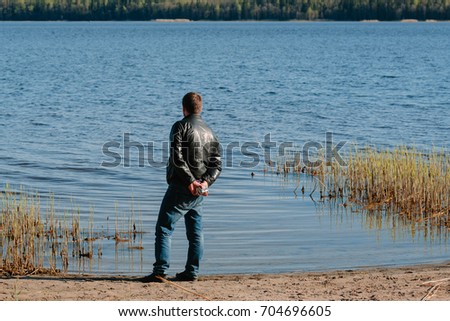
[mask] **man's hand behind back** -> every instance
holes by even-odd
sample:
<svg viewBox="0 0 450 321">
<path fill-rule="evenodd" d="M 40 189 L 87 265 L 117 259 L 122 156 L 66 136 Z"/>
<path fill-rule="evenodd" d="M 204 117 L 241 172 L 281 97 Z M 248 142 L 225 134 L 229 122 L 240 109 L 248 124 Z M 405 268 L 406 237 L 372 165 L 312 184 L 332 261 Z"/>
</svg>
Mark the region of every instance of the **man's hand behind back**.
<svg viewBox="0 0 450 321">
<path fill-rule="evenodd" d="M 201 183 L 198 181 L 193 181 L 188 187 L 188 188 L 192 195 L 196 196 L 200 196 L 200 195 L 204 196 L 208 196 L 208 183 L 205 181 L 201 182 Z M 199 192 L 200 188 L 202 190 L 204 190 L 204 192 L 200 194 Z"/>
</svg>

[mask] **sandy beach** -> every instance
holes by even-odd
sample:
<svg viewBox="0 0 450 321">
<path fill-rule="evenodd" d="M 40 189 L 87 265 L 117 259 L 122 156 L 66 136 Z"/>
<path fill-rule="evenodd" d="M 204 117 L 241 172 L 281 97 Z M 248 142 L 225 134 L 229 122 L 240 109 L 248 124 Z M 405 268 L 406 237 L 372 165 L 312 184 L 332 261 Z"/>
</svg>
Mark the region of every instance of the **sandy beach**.
<svg viewBox="0 0 450 321">
<path fill-rule="evenodd" d="M 202 300 L 225 301 L 292 301 L 352 300 L 389 301 L 450 300 L 450 262 L 439 264 L 389 268 L 372 268 L 355 270 L 316 272 L 307 272 L 283 274 L 227 275 L 202 276 L 197 282 L 180 282 L 150 283 L 146 284 L 139 282 L 139 276 L 117 276 L 77 275 L 71 274 L 52 276 L 40 275 L 21 277 L 1 277 L 0 282 L 0 300 L 5 301 L 17 300 L 22 301 L 127 301 L 134 300 L 157 301 L 193 301 Z"/>
</svg>

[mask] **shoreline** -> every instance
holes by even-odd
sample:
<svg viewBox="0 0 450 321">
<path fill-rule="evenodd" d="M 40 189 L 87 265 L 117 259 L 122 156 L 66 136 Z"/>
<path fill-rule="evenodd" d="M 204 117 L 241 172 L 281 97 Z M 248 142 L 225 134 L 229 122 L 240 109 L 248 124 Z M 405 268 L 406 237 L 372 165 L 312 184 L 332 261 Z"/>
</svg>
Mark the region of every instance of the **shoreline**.
<svg viewBox="0 0 450 321">
<path fill-rule="evenodd" d="M 434 264 L 426 264 L 398 267 L 382 267 L 348 270 L 339 270 L 320 272 L 299 272 L 275 274 L 247 274 L 213 275 L 201 276 L 198 282 L 186 282 L 144 283 L 139 282 L 140 276 L 95 275 L 81 274 L 40 275 L 0 278 L 0 300 L 5 301 L 174 301 L 195 301 L 200 300 L 223 301 L 385 301 L 417 301 L 424 300 L 450 301 L 450 262 Z"/>
<path fill-rule="evenodd" d="M 131 23 L 135 22 L 140 23 L 163 24 L 172 24 L 195 23 L 201 23 L 205 22 L 212 23 L 286 23 L 382 23 L 403 23 L 407 24 L 412 23 L 449 23 L 450 20 L 443 20 L 427 19 L 423 20 L 413 19 L 391 20 L 379 20 L 375 19 L 355 20 L 332 20 L 326 19 L 304 20 L 299 19 L 281 20 L 266 19 L 256 20 L 249 19 L 247 20 L 208 20 L 200 19 L 202 20 L 179 19 L 160 19 L 138 20 L 70 20 L 66 19 L 56 20 L 31 20 L 0 20 L 0 23 L 15 22 L 25 22 L 29 23 L 38 22 L 42 23 L 51 22 L 59 23 L 57 22 L 88 23 L 109 23 L 113 22 L 122 23 Z"/>
</svg>

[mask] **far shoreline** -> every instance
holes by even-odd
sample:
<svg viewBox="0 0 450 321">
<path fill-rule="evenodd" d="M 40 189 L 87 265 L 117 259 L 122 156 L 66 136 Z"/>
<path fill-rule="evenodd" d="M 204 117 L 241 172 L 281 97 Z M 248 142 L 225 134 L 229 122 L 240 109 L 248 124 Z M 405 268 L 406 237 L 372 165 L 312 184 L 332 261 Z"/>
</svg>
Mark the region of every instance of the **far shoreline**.
<svg viewBox="0 0 450 321">
<path fill-rule="evenodd" d="M 63 19 L 59 20 L 0 20 L 0 23 L 48 23 L 46 22 L 63 23 L 67 22 L 74 23 L 131 23 L 135 22 L 144 23 L 169 24 L 201 23 L 205 22 L 212 23 L 381 23 L 379 24 L 388 23 L 400 23 L 411 24 L 420 23 L 418 24 L 427 23 L 450 23 L 450 20 L 437 20 L 431 19 L 421 20 L 413 19 L 391 20 L 379 20 L 375 19 L 361 20 L 327 20 L 323 19 L 311 20 L 271 20 L 267 19 L 263 20 L 201 20 L 179 19 L 160 19 L 138 20 L 72 20 Z"/>
</svg>

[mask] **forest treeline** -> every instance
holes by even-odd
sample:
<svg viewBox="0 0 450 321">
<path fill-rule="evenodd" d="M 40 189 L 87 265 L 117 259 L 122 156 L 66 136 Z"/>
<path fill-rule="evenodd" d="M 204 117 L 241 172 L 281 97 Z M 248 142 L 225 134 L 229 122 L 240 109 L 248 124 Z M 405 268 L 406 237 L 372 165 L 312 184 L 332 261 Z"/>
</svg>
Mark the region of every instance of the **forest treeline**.
<svg viewBox="0 0 450 321">
<path fill-rule="evenodd" d="M 450 0 L 0 0 L 0 20 L 141 20 L 164 19 L 217 20 L 314 20 L 322 19 L 343 21 L 375 20 L 386 21 L 407 19 L 428 20 L 450 20 Z"/>
</svg>

